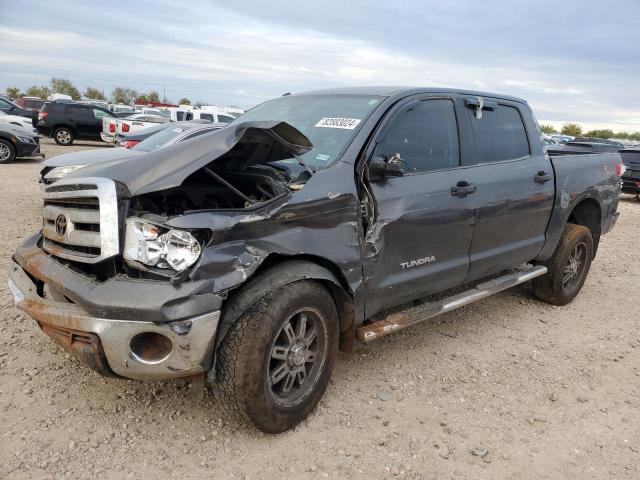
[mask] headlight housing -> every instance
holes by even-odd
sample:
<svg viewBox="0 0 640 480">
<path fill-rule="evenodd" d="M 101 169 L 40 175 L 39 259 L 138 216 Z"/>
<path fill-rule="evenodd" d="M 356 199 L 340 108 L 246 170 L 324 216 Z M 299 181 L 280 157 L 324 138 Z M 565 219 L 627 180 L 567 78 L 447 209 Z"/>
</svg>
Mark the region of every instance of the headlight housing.
<svg viewBox="0 0 640 480">
<path fill-rule="evenodd" d="M 69 166 L 54 167 L 50 172 L 46 174 L 44 178 L 47 180 L 53 181 L 58 180 L 75 171 L 81 168 L 87 167 L 85 165 L 67 165 Z"/>
<path fill-rule="evenodd" d="M 172 269 L 178 272 L 184 271 L 195 263 L 202 253 L 202 247 L 199 241 L 189 232 L 184 230 L 166 229 L 137 218 L 129 218 L 126 222 L 124 253 L 124 260 L 134 268 L 140 264 L 161 269 Z"/>
</svg>

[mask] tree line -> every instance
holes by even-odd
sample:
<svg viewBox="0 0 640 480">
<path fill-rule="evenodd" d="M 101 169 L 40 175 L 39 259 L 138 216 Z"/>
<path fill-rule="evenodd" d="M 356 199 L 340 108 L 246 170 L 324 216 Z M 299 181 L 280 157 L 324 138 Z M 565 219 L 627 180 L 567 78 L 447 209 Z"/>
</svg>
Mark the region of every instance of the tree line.
<svg viewBox="0 0 640 480">
<path fill-rule="evenodd" d="M 565 123 L 559 132 L 551 125 L 540 125 L 541 131 L 546 134 L 556 134 L 561 133 L 561 134 L 575 137 L 580 136 L 594 137 L 606 139 L 614 138 L 621 139 L 640 141 L 640 132 L 615 132 L 610 129 L 600 129 L 590 130 L 583 133 L 583 129 L 582 126 L 576 123 Z"/>
<path fill-rule="evenodd" d="M 22 96 L 30 96 L 37 97 L 44 100 L 54 93 L 62 94 L 70 96 L 74 100 L 92 100 L 105 101 L 109 100 L 113 103 L 131 105 L 137 98 L 143 102 L 172 103 L 166 98 L 161 99 L 158 91 L 154 90 L 147 92 L 141 92 L 128 87 L 115 87 L 108 97 L 102 89 L 90 86 L 86 87 L 82 94 L 73 84 L 69 79 L 57 78 L 52 78 L 49 85 L 34 85 L 29 87 L 23 92 L 17 87 L 8 87 L 5 93 L 9 98 L 16 99 Z M 177 104 L 182 104 L 191 105 L 191 101 L 187 98 L 182 97 Z"/>
</svg>

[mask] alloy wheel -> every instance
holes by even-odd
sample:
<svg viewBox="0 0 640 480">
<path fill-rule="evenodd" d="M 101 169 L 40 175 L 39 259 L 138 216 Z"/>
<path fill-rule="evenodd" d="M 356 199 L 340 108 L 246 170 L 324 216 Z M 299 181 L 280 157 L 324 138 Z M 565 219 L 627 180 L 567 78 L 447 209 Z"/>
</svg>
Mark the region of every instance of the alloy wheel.
<svg viewBox="0 0 640 480">
<path fill-rule="evenodd" d="M 271 397 L 278 404 L 282 406 L 291 406 L 305 397 L 313 388 L 318 379 L 323 364 L 325 360 L 327 347 L 325 322 L 320 313 L 316 309 L 305 308 L 295 313 L 283 322 L 272 343 L 269 355 L 269 363 L 267 371 L 267 383 Z"/>
</svg>

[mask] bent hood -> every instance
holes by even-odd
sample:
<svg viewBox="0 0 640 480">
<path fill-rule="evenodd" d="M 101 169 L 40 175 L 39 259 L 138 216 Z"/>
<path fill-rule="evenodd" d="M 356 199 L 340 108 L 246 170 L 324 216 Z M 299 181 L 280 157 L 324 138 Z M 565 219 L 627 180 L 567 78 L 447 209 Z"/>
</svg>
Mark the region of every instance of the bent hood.
<svg viewBox="0 0 640 480">
<path fill-rule="evenodd" d="M 76 165 L 93 165 L 116 160 L 125 160 L 143 154 L 144 152 L 123 148 L 118 147 L 114 148 L 103 148 L 95 150 L 71 153 L 60 155 L 42 162 L 42 165 L 46 167 L 56 167 Z"/>
<path fill-rule="evenodd" d="M 137 195 L 177 187 L 192 173 L 221 157 L 236 147 L 265 146 L 264 153 L 239 160 L 226 160 L 230 162 L 241 162 L 240 166 L 245 167 L 252 164 L 266 163 L 290 158 L 295 155 L 301 155 L 311 150 L 313 146 L 307 137 L 288 123 L 275 121 L 262 121 L 239 123 L 185 142 L 179 143 L 137 156 L 135 159 L 122 158 L 83 168 L 71 174 L 66 178 L 97 177 L 110 178 L 126 185 L 132 195 Z"/>
</svg>

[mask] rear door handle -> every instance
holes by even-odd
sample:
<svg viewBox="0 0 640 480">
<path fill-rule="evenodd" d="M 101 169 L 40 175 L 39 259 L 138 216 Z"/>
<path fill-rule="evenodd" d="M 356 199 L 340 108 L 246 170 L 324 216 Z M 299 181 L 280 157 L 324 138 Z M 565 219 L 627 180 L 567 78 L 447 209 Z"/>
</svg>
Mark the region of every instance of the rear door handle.
<svg viewBox="0 0 640 480">
<path fill-rule="evenodd" d="M 474 193 L 477 189 L 476 185 L 465 181 L 459 181 L 455 186 L 451 187 L 451 195 L 460 197 L 464 197 L 467 195 Z"/>
<path fill-rule="evenodd" d="M 536 183 L 543 184 L 551 180 L 553 178 L 552 177 L 551 173 L 548 173 L 544 171 L 540 171 L 534 176 L 534 180 Z"/>
</svg>

